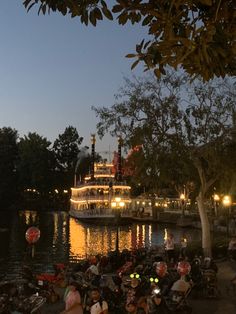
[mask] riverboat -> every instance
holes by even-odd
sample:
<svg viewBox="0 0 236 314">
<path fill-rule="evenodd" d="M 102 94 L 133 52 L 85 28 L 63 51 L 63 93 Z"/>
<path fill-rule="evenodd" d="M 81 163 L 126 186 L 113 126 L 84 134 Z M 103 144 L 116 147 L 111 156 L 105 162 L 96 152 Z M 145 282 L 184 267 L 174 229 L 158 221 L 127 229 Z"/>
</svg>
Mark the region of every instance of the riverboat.
<svg viewBox="0 0 236 314">
<path fill-rule="evenodd" d="M 97 163 L 94 162 L 95 158 L 95 135 L 92 136 L 91 158 L 92 160 L 89 174 L 84 178 L 82 182 L 75 182 L 75 186 L 71 188 L 70 213 L 71 216 L 85 222 L 94 223 L 113 224 L 128 222 L 131 218 L 131 199 L 130 195 L 131 187 L 122 180 L 121 157 L 121 138 L 118 142 L 118 146 L 117 163 L 109 163 L 105 160 Z"/>
</svg>

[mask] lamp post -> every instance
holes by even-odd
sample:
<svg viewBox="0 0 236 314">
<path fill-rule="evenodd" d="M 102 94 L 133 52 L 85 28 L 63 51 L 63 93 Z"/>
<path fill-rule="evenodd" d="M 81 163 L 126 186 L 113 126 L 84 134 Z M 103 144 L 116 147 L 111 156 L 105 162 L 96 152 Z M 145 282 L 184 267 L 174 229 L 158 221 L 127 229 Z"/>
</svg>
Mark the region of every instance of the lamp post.
<svg viewBox="0 0 236 314">
<path fill-rule="evenodd" d="M 227 234 L 229 237 L 229 220 L 231 212 L 231 205 L 232 203 L 231 196 L 227 195 L 225 195 L 222 200 L 223 205 L 227 208 L 228 208 L 227 223 Z"/>
<path fill-rule="evenodd" d="M 215 217 L 219 216 L 218 215 L 218 206 L 220 199 L 219 195 L 218 194 L 214 194 L 213 196 L 214 204 Z"/>
<path fill-rule="evenodd" d="M 116 197 L 115 200 L 116 201 L 111 202 L 111 207 L 116 210 L 116 242 L 115 249 L 117 253 L 119 250 L 119 224 L 121 213 L 120 214 L 120 209 L 124 208 L 125 204 L 126 203 L 122 201 L 120 197 Z"/>
<path fill-rule="evenodd" d="M 185 207 L 184 209 L 185 205 L 184 207 L 185 203 L 185 193 L 181 193 L 183 194 L 180 194 L 181 206 L 182 212 L 182 216 L 186 215 L 185 214 Z"/>
</svg>

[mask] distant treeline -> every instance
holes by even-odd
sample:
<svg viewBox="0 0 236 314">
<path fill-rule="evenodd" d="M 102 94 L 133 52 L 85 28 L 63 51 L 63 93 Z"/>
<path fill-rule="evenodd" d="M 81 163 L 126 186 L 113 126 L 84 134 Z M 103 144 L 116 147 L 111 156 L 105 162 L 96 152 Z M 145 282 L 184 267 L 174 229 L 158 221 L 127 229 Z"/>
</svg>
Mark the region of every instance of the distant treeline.
<svg viewBox="0 0 236 314">
<path fill-rule="evenodd" d="M 65 129 L 64 133 L 60 134 L 53 144 L 46 138 L 36 133 L 30 133 L 20 138 L 17 130 L 7 127 L 0 128 L 0 210 L 17 209 L 36 206 L 47 209 L 55 207 L 59 209 L 65 209 L 60 207 L 66 207 L 68 204 L 70 187 L 73 185 L 73 178 L 78 155 L 81 149 L 83 138 L 79 136 L 77 129 L 71 126 Z M 81 176 L 88 171 L 91 157 L 87 156 L 78 168 L 78 172 Z"/>
</svg>

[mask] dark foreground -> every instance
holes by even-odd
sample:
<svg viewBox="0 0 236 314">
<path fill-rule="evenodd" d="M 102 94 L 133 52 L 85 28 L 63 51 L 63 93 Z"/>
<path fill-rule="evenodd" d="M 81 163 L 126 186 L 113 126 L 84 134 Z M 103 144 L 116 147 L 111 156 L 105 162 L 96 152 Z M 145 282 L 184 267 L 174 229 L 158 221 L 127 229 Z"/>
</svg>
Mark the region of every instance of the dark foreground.
<svg viewBox="0 0 236 314">
<path fill-rule="evenodd" d="M 235 276 L 236 272 L 236 261 L 223 261 L 217 263 L 218 269 L 218 284 L 220 289 L 221 295 L 219 299 L 195 299 L 190 296 L 189 300 L 190 306 L 191 304 L 193 310 L 193 314 L 236 314 L 236 290 L 234 293 L 230 288 L 230 280 Z M 64 303 L 61 298 L 61 300 L 54 304 L 50 304 L 46 303 L 41 310 L 41 314 L 58 314 L 62 312 L 65 307 Z M 63 296 L 64 289 L 62 289 L 61 293 Z"/>
</svg>

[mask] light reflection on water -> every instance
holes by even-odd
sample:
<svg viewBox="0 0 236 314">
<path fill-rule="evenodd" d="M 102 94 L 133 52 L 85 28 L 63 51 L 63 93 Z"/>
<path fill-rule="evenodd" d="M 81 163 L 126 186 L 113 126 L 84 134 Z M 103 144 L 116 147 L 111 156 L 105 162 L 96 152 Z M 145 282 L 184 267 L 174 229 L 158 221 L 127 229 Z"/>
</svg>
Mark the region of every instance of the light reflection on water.
<svg viewBox="0 0 236 314">
<path fill-rule="evenodd" d="M 35 270 L 47 270 L 53 263 L 58 262 L 76 261 L 98 253 L 105 254 L 115 249 L 116 237 L 116 227 L 112 226 L 98 226 L 81 223 L 74 219 L 69 217 L 65 212 L 50 212 L 45 213 L 33 211 L 21 211 L 6 218 L 6 214 L 0 213 L 0 231 L 2 227 L 8 228 L 8 231 L 0 232 L 0 274 L 6 272 L 10 272 L 14 273 L 19 266 L 24 262 L 30 263 L 34 265 Z M 119 249 L 133 249 L 141 247 L 149 247 L 163 244 L 164 230 L 167 227 L 174 235 L 176 242 L 179 242 L 183 234 L 187 237 L 188 241 L 200 239 L 200 231 L 196 230 L 176 228 L 170 225 L 168 226 L 154 224 L 135 223 L 127 226 L 120 226 L 119 231 Z M 25 232 L 30 225 L 35 225 L 39 227 L 41 231 L 41 237 L 39 241 L 36 245 L 36 253 L 33 260 L 30 258 L 29 249 L 25 239 Z"/>
</svg>

